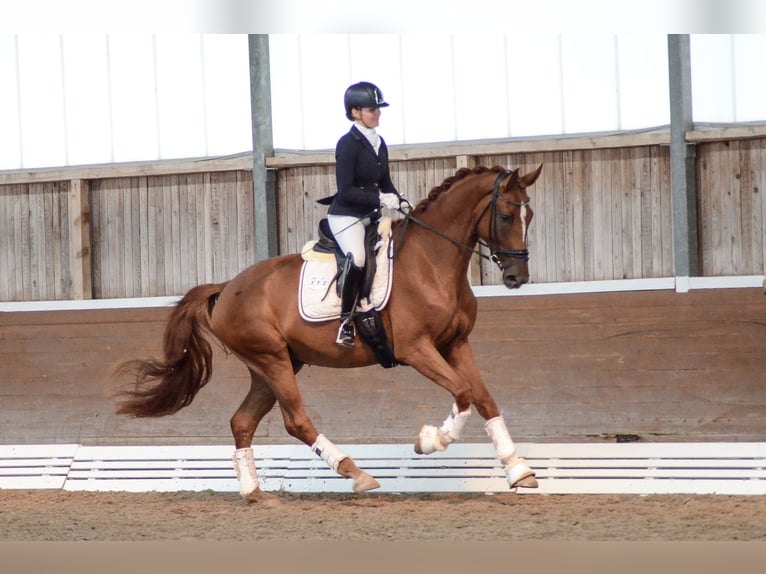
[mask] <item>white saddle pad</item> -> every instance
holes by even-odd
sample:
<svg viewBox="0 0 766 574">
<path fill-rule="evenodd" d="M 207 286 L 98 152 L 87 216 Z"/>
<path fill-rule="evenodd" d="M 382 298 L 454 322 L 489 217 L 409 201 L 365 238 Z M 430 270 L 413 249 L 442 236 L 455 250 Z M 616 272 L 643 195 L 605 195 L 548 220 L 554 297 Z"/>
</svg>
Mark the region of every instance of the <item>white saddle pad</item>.
<svg viewBox="0 0 766 574">
<path fill-rule="evenodd" d="M 302 250 L 303 263 L 300 276 L 299 291 L 299 311 L 302 318 L 311 322 L 324 321 L 339 318 L 341 311 L 341 301 L 337 294 L 335 279 L 337 268 L 335 256 L 331 254 L 323 255 L 311 251 L 315 241 L 306 244 Z M 391 222 L 389 218 L 383 218 L 380 222 L 378 228 L 382 240 L 376 258 L 377 267 L 369 298 L 365 298 L 359 302 L 357 310 L 368 311 L 372 309 L 381 310 L 387 304 L 391 289 L 392 280 L 391 237 Z"/>
</svg>

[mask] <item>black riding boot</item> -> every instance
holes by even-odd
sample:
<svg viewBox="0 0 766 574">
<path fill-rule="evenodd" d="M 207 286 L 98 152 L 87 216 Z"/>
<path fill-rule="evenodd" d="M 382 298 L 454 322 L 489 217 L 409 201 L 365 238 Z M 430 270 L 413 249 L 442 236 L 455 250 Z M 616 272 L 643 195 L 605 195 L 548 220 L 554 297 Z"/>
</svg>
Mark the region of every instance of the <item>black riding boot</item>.
<svg viewBox="0 0 766 574">
<path fill-rule="evenodd" d="M 358 296 L 359 290 L 363 276 L 363 270 L 355 266 L 352 262 L 349 256 L 344 267 L 343 274 L 341 278 L 341 325 L 338 331 L 336 340 L 336 344 L 349 348 L 354 347 L 355 333 L 355 329 L 353 321 L 354 312 L 358 301 Z"/>
</svg>

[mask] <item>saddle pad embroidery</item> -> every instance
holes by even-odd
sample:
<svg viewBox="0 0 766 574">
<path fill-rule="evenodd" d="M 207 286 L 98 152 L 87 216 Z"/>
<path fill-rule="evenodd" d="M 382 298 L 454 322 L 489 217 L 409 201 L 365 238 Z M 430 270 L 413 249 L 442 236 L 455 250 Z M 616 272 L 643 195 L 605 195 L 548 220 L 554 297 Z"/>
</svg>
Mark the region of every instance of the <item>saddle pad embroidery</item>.
<svg viewBox="0 0 766 574">
<path fill-rule="evenodd" d="M 300 314 L 303 319 L 310 322 L 317 322 L 340 318 L 341 310 L 341 301 L 337 294 L 334 279 L 338 269 L 333 255 L 332 259 L 304 261 L 301 269 L 298 301 Z M 381 310 L 387 304 L 391 289 L 392 279 L 392 261 L 390 254 L 392 244 L 390 230 L 383 234 L 382 243 L 376 256 L 377 268 L 373 281 L 369 301 L 366 297 L 358 304 L 358 309 L 362 311 L 368 311 L 372 309 Z"/>
</svg>

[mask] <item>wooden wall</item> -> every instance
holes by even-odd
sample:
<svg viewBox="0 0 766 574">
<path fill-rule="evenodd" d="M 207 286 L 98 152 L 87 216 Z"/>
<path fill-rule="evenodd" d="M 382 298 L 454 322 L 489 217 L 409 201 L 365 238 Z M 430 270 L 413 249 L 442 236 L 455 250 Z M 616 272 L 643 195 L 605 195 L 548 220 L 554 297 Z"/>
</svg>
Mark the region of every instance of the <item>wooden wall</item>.
<svg viewBox="0 0 766 574">
<path fill-rule="evenodd" d="M 532 206 L 536 215 L 530 230 L 529 248 L 531 253 L 530 273 L 532 282 L 550 282 L 662 277 L 673 275 L 673 256 L 669 162 L 668 148 L 658 145 L 612 149 L 576 150 L 529 153 L 499 154 L 471 157 L 471 164 L 515 168 L 528 173 L 542 163 L 544 168 L 541 176 L 531 190 Z M 333 165 L 297 167 L 280 170 L 278 183 L 280 199 L 297 198 L 297 201 L 280 201 L 280 251 L 295 252 L 314 235 L 319 219 L 325 215 L 326 208 L 316 203 L 317 199 L 335 193 Z M 456 171 L 458 162 L 452 159 L 392 161 L 392 179 L 399 190 L 414 203 L 426 197 L 429 191 Z M 485 285 L 501 284 L 500 272 L 492 262 L 482 261 L 480 282 Z"/>
<path fill-rule="evenodd" d="M 231 159 L 181 162 L 156 165 L 51 170 L 32 173 L 0 173 L 0 301 L 15 301 L 179 295 L 198 283 L 225 281 L 254 261 L 254 208 L 249 156 Z M 644 137 L 592 138 L 392 149 L 392 176 L 398 188 L 416 202 L 460 167 L 481 164 L 533 170 L 540 162 L 546 166 L 531 193 L 536 216 L 530 231 L 531 277 L 534 282 L 549 282 L 666 277 L 674 275 L 669 155 L 665 132 Z M 698 142 L 698 174 L 700 255 L 704 275 L 763 275 L 766 258 L 766 204 L 764 196 L 766 137 L 742 137 Z M 279 252 L 296 252 L 315 235 L 317 223 L 326 210 L 315 201 L 335 191 L 332 153 L 271 157 L 269 166 L 277 170 Z M 498 285 L 501 279 L 493 264 L 478 260 L 472 271 L 473 284 Z"/>
<path fill-rule="evenodd" d="M 671 291 L 480 298 L 478 323 L 471 338 L 481 373 L 505 415 L 513 437 L 519 441 L 614 441 L 617 435 L 635 435 L 645 441 L 763 441 L 766 434 L 766 299 L 761 289 L 696 290 L 682 295 Z M 158 355 L 167 308 L 141 309 L 0 313 L 0 363 L 4 367 L 0 390 L 0 444 L 64 443 L 107 444 L 231 444 L 228 422 L 250 385 L 246 370 L 237 359 L 216 350 L 213 379 L 189 407 L 172 416 L 158 419 L 130 419 L 112 414 L 110 371 L 119 360 Z M 306 366 L 298 376 L 309 413 L 320 430 L 336 442 L 411 442 L 423 423 L 440 424 L 451 407 L 450 395 L 406 366 L 388 370 L 375 366 L 362 369 L 334 370 Z M 279 410 L 273 410 L 257 432 L 257 443 L 293 443 L 283 428 Z M 465 442 L 487 441 L 479 416 L 473 416 L 466 427 Z"/>
<path fill-rule="evenodd" d="M 249 171 L 228 171 L 94 180 L 91 185 L 91 229 L 94 298 L 138 297 L 182 294 L 192 287 L 202 283 L 226 281 L 254 262 L 254 227 L 252 177 Z"/>
<path fill-rule="evenodd" d="M 697 166 L 699 193 L 699 225 L 702 274 L 708 276 L 735 275 L 762 274 L 766 257 L 766 151 L 766 139 L 718 141 L 698 146 Z"/>
</svg>

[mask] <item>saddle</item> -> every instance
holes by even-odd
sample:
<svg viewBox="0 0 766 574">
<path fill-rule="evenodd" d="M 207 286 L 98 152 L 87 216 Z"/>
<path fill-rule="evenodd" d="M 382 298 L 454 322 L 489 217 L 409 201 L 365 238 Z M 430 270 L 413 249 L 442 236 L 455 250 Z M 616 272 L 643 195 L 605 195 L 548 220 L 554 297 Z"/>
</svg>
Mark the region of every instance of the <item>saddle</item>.
<svg viewBox="0 0 766 574">
<path fill-rule="evenodd" d="M 364 244 L 366 261 L 359 293 L 360 309 L 355 313 L 354 322 L 361 339 L 370 347 L 379 363 L 385 368 L 391 368 L 400 364 L 396 360 L 379 312 L 387 303 L 391 285 L 390 234 L 390 219 L 385 218 L 367 226 Z M 340 315 L 335 313 L 333 304 L 333 315 L 329 314 L 328 295 L 334 281 L 336 299 L 340 299 L 341 294 L 338 280 L 342 273 L 346 256 L 339 247 L 330 229 L 328 221 L 325 217 L 318 224 L 318 240 L 306 244 L 302 251 L 302 256 L 305 261 L 301 274 L 299 301 L 301 316 L 307 321 L 316 321 L 327 320 Z M 320 260 L 325 265 L 334 260 L 334 275 L 326 277 L 319 271 L 308 272 L 309 264 Z M 325 294 L 318 300 L 326 305 L 317 309 L 312 308 L 307 292 L 315 292 L 314 300 L 322 290 Z M 383 266 L 380 277 L 376 280 L 379 257 Z"/>
<path fill-rule="evenodd" d="M 366 260 L 359 295 L 360 300 L 364 298 L 369 298 L 373 280 L 377 269 L 377 263 L 376 259 L 377 251 L 381 244 L 381 237 L 378 231 L 377 222 L 366 227 L 364 245 Z M 334 254 L 337 266 L 336 285 L 336 292 L 340 298 L 341 293 L 339 283 L 337 279 L 341 275 L 346 257 L 332 234 L 327 218 L 322 218 L 318 226 L 318 238 L 311 249 L 315 252 L 322 254 Z"/>
</svg>

